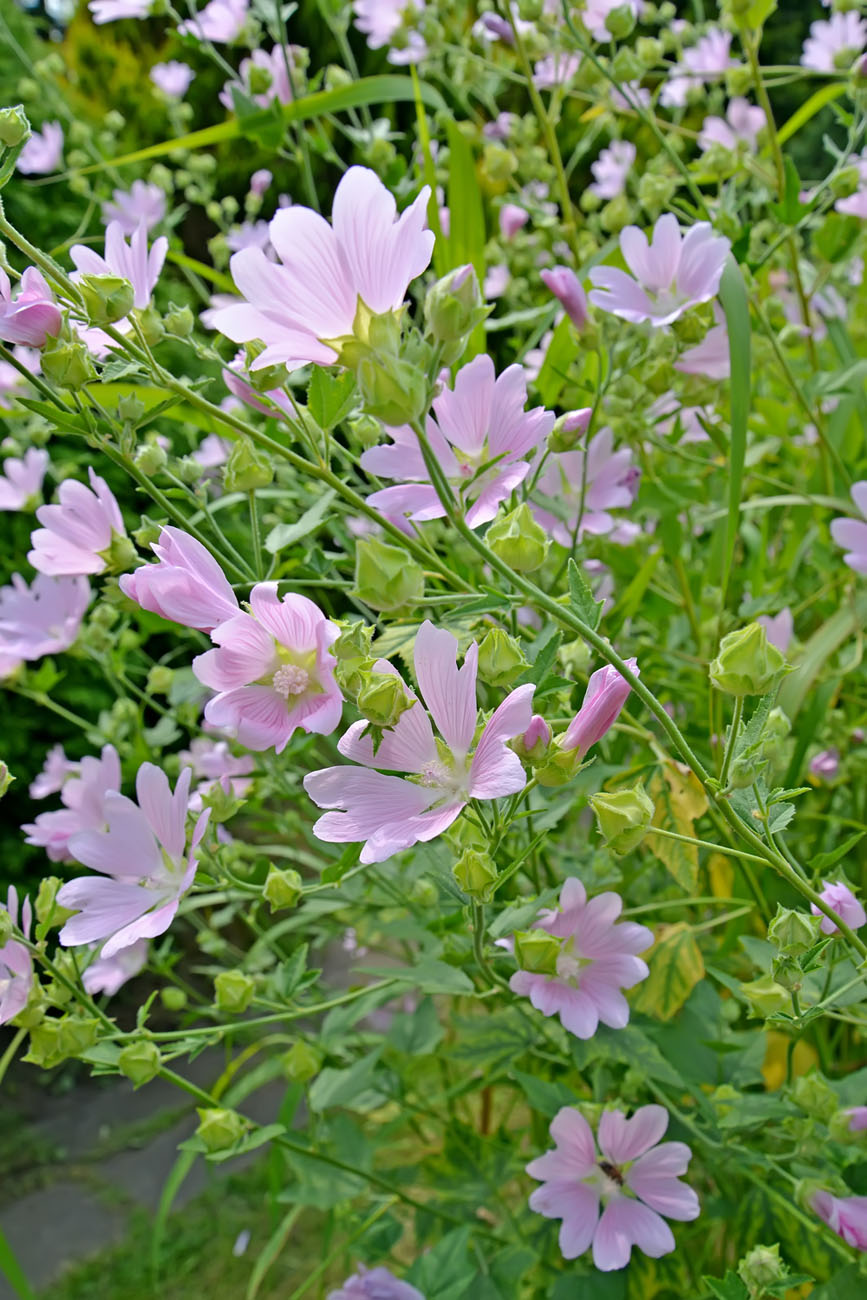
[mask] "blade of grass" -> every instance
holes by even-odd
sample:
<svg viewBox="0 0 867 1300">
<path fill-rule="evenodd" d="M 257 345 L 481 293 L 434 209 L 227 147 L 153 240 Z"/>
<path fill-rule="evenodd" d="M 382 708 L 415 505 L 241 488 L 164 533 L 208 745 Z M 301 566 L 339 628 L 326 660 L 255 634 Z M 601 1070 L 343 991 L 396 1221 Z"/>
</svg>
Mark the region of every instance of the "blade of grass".
<svg viewBox="0 0 867 1300">
<path fill-rule="evenodd" d="M 721 601 L 725 604 L 737 537 L 747 440 L 747 428 L 750 406 L 751 360 L 751 333 L 749 303 L 743 277 L 736 261 L 730 254 L 722 275 L 719 297 L 726 318 L 730 357 L 730 415 L 731 425 L 728 466 L 728 508 L 722 566 Z"/>
<path fill-rule="evenodd" d="M 35 1295 L 3 1232 L 0 1227 L 0 1274 L 6 1278 L 19 1300 L 36 1300 Z"/>
<path fill-rule="evenodd" d="M 779 143 L 783 144 L 794 135 L 825 107 L 846 92 L 847 84 L 844 80 L 825 85 L 808 98 L 783 125 L 777 133 Z"/>
<path fill-rule="evenodd" d="M 472 147 L 455 122 L 449 120 L 448 125 L 449 153 L 448 201 L 450 216 L 450 230 L 448 244 L 450 266 L 457 267 L 469 263 L 473 265 L 481 286 L 485 277 L 485 225 L 482 199 L 477 177 Z M 464 360 L 468 360 L 485 350 L 485 327 L 481 322 L 472 333 Z"/>
</svg>

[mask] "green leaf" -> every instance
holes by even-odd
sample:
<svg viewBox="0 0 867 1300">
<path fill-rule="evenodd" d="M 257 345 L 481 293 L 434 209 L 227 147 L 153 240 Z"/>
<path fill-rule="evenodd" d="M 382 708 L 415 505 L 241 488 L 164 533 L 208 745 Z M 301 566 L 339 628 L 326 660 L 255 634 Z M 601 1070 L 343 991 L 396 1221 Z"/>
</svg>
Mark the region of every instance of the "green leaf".
<svg viewBox="0 0 867 1300">
<path fill-rule="evenodd" d="M 375 1094 L 373 1081 L 382 1049 L 381 1045 L 346 1069 L 324 1068 L 311 1085 L 308 1101 L 311 1110 L 318 1112 L 336 1106 L 344 1106 L 351 1109 L 368 1109 L 365 1103 Z"/>
<path fill-rule="evenodd" d="M 308 392 L 308 406 L 311 414 L 318 425 L 323 429 L 330 431 L 351 411 L 355 401 L 356 391 L 355 374 L 350 371 L 316 366 L 313 370 Z"/>
<path fill-rule="evenodd" d="M 449 1232 L 427 1252 L 417 1257 L 407 1277 L 407 1281 L 420 1290 L 427 1300 L 460 1300 L 467 1292 L 476 1274 L 476 1264 L 468 1251 L 471 1227 L 463 1226 Z"/>
<path fill-rule="evenodd" d="M 810 865 L 815 873 L 821 873 L 833 866 L 850 852 L 860 841 L 866 832 L 860 831 L 850 836 L 840 845 L 835 850 L 810 857 Z"/>
<path fill-rule="evenodd" d="M 362 846 L 361 843 L 349 844 L 337 860 L 331 863 L 322 871 L 320 879 L 323 884 L 339 882 L 348 871 L 358 863 Z"/>
<path fill-rule="evenodd" d="M 585 1070 L 589 1065 L 598 1060 L 620 1063 L 662 1083 L 682 1089 L 683 1081 L 681 1073 L 673 1067 L 647 1035 L 631 1022 L 622 1030 L 613 1030 L 601 1025 L 592 1039 L 584 1041 L 578 1040 L 572 1043 L 572 1056 L 579 1071 Z"/>
<path fill-rule="evenodd" d="M 276 525 L 265 538 L 265 548 L 271 554 L 275 554 L 282 550 L 311 535 L 324 521 L 336 496 L 336 489 L 327 489 L 320 498 L 293 523 Z"/>
<path fill-rule="evenodd" d="M 580 618 L 595 631 L 598 627 L 601 618 L 604 601 L 596 601 L 591 588 L 581 568 L 570 558 L 568 562 L 568 579 L 570 598 L 573 608 Z"/>
<path fill-rule="evenodd" d="M 729 341 L 731 430 L 727 471 L 729 488 L 725 541 L 723 556 L 721 602 L 725 601 L 737 539 L 751 395 L 751 330 L 748 298 L 742 274 L 730 253 L 722 275 L 719 297 L 725 315 Z"/>
<path fill-rule="evenodd" d="M 450 263 L 454 267 L 469 264 L 473 265 L 481 285 L 485 276 L 485 228 L 484 209 L 471 144 L 452 117 L 447 122 L 449 149 L 448 203 L 450 215 L 448 246 Z M 485 350 L 485 328 L 483 322 L 474 329 L 463 359 L 468 360 Z"/>
<path fill-rule="evenodd" d="M 536 381 L 535 386 L 543 403 L 547 408 L 555 405 L 569 378 L 569 371 L 579 354 L 579 345 L 576 333 L 568 317 L 564 316 L 555 329 L 542 366 Z"/>
<path fill-rule="evenodd" d="M 573 1105 L 576 1099 L 574 1090 L 561 1082 L 544 1080 L 515 1069 L 511 1071 L 512 1076 L 524 1092 L 533 1111 L 552 1117 L 564 1106 Z"/>
<path fill-rule="evenodd" d="M 748 1292 L 746 1286 L 734 1272 L 729 1269 L 724 1279 L 717 1279 L 706 1276 L 702 1278 L 702 1282 L 717 1300 L 748 1300 Z"/>
<path fill-rule="evenodd" d="M 254 1300 L 267 1273 L 284 1248 L 297 1218 L 302 1210 L 303 1206 L 293 1206 L 285 1215 L 260 1251 L 250 1277 L 246 1292 L 245 1300 Z"/>
<path fill-rule="evenodd" d="M 802 216 L 810 210 L 810 205 L 802 203 L 799 197 L 802 189 L 802 183 L 793 160 L 787 155 L 784 160 L 785 176 L 785 191 L 781 202 L 769 205 L 783 224 L 790 226 L 795 226 Z"/>
<path fill-rule="evenodd" d="M 706 793 L 694 774 L 688 770 L 685 774 L 679 765 L 669 760 L 653 776 L 647 791 L 656 805 L 652 826 L 690 838 L 695 836 L 694 822 L 706 812 L 708 805 Z M 684 892 L 694 892 L 698 882 L 699 859 L 697 845 L 654 834 L 651 827 L 646 836 L 647 847 L 665 866 Z"/>
<path fill-rule="evenodd" d="M 824 86 L 811 95 L 780 128 L 777 133 L 778 142 L 782 145 L 800 130 L 817 114 L 830 103 L 847 92 L 847 82 L 840 80 Z"/>
<path fill-rule="evenodd" d="M 397 1050 L 413 1057 L 430 1055 L 443 1039 L 444 1031 L 439 1021 L 435 1007 L 430 997 L 425 997 L 413 1012 L 401 1012 L 394 1016 L 386 1036 L 389 1043 Z"/>
<path fill-rule="evenodd" d="M 36 1300 L 35 1295 L 8 1242 L 0 1227 L 0 1274 L 6 1278 L 19 1300 Z"/>
<path fill-rule="evenodd" d="M 493 1013 L 485 1018 L 452 1016 L 452 1023 L 458 1038 L 444 1052 L 451 1060 L 458 1061 L 469 1068 L 488 1072 L 519 1059 L 536 1038 L 533 1024 L 514 1008 L 507 1008 L 503 1012 Z"/>
<path fill-rule="evenodd" d="M 867 623 L 867 594 L 857 595 L 852 602 L 842 606 L 813 634 L 803 647 L 799 663 L 795 671 L 787 676 L 780 687 L 778 703 L 789 719 L 793 722 L 826 664 L 846 641 L 859 634 Z"/>
<path fill-rule="evenodd" d="M 168 1218 L 175 1199 L 184 1181 L 194 1165 L 198 1155 L 197 1151 L 181 1150 L 178 1155 L 163 1186 L 158 1206 L 155 1214 L 150 1245 L 150 1266 L 155 1288 L 160 1275 L 160 1256 Z"/>
<path fill-rule="evenodd" d="M 684 1004 L 695 986 L 704 976 L 704 963 L 698 943 L 688 924 L 683 921 L 663 927 L 647 960 L 650 968 L 650 976 L 639 986 L 633 1001 L 634 1008 L 664 1021 L 670 1020 Z"/>
<path fill-rule="evenodd" d="M 424 993 L 437 994 L 463 994 L 475 992 L 470 978 L 461 970 L 429 956 L 424 956 L 415 967 L 395 968 L 362 969 L 360 973 L 372 974 L 380 978 L 387 978 L 414 986 Z"/>
</svg>

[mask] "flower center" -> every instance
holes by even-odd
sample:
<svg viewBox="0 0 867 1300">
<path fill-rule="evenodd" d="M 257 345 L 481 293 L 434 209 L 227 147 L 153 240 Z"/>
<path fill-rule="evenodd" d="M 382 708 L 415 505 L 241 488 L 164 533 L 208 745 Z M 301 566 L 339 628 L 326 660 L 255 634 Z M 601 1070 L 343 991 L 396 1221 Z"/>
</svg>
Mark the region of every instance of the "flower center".
<svg viewBox="0 0 867 1300">
<path fill-rule="evenodd" d="M 282 665 L 274 672 L 271 684 L 274 690 L 284 699 L 302 694 L 307 688 L 309 684 L 309 674 L 305 669 L 295 664 L 288 663 Z"/>
<path fill-rule="evenodd" d="M 574 940 L 568 939 L 562 944 L 556 960 L 556 973 L 558 977 L 577 986 L 581 971 L 592 963 L 590 959 L 581 957 L 574 951 Z"/>
</svg>

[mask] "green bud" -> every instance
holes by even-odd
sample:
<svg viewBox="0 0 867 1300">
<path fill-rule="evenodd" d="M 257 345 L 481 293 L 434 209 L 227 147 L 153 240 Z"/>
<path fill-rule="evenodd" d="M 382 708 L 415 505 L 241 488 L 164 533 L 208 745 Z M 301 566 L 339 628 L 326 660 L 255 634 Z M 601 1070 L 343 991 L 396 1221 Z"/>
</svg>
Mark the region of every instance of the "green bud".
<svg viewBox="0 0 867 1300">
<path fill-rule="evenodd" d="M 44 377 L 58 387 L 76 391 L 95 378 L 96 373 L 88 350 L 82 342 L 61 342 L 48 340 L 41 354 L 41 366 Z"/>
<path fill-rule="evenodd" d="M 248 72 L 248 84 L 251 95 L 257 95 L 266 93 L 270 88 L 272 84 L 272 77 L 270 71 L 265 67 L 251 63 Z"/>
<path fill-rule="evenodd" d="M 521 969 L 534 973 L 555 974 L 561 943 L 559 939 L 543 930 L 538 929 L 530 931 L 518 932 L 514 935 L 516 960 Z"/>
<path fill-rule="evenodd" d="M 14 780 L 16 779 L 10 772 L 7 764 L 0 759 L 0 798 L 2 798 L 5 794 Z"/>
<path fill-rule="evenodd" d="M 187 995 L 183 989 L 173 986 L 167 986 L 160 990 L 160 999 L 164 1007 L 168 1010 L 174 1012 L 179 1012 L 183 1010 L 186 1005 L 188 1000 Z"/>
<path fill-rule="evenodd" d="M 161 1067 L 160 1051 L 155 1042 L 147 1038 L 126 1045 L 120 1053 L 117 1064 L 121 1073 L 132 1081 L 136 1089 L 149 1082 L 158 1075 Z"/>
<path fill-rule="evenodd" d="M 375 631 L 373 626 L 358 619 L 349 621 L 338 621 L 337 624 L 341 629 L 339 637 L 330 648 L 332 654 L 340 661 L 349 661 L 360 658 L 370 658 L 371 645 Z"/>
<path fill-rule="evenodd" d="M 271 864 L 263 889 L 263 896 L 269 904 L 272 913 L 279 910 L 295 907 L 302 896 L 303 884 L 302 876 L 294 869 L 281 869 Z"/>
<path fill-rule="evenodd" d="M 225 1150 L 235 1145 L 246 1131 L 247 1121 L 235 1111 L 221 1107 L 219 1108 L 196 1108 L 200 1120 L 196 1133 L 208 1151 L 213 1153 Z"/>
<path fill-rule="evenodd" d="M 531 572 L 540 567 L 546 558 L 550 543 L 544 530 L 536 521 L 526 503 L 522 503 L 517 509 L 497 517 L 488 529 L 485 540 L 496 556 L 518 572 Z"/>
<path fill-rule="evenodd" d="M 167 463 L 168 459 L 166 451 L 157 443 L 147 443 L 140 446 L 134 457 L 134 464 L 145 476 L 150 477 L 161 471 Z"/>
<path fill-rule="evenodd" d="M 771 974 L 766 974 L 758 979 L 747 983 L 741 983 L 741 990 L 747 999 L 752 1017 L 764 1019 L 781 1011 L 791 1010 L 791 997 L 789 992 L 772 978 Z"/>
<path fill-rule="evenodd" d="M 165 665 L 154 664 L 149 671 L 147 679 L 147 691 L 153 695 L 168 695 L 175 678 L 174 670 Z"/>
<path fill-rule="evenodd" d="M 395 356 L 385 356 L 366 350 L 357 363 L 357 381 L 365 412 L 394 427 L 413 422 L 423 415 L 427 398 L 427 381 L 424 372 L 414 365 Z"/>
<path fill-rule="evenodd" d="M 600 214 L 600 223 L 605 233 L 616 233 L 629 223 L 632 214 L 629 201 L 625 194 L 620 194 L 605 204 Z"/>
<path fill-rule="evenodd" d="M 482 681 L 494 687 L 503 689 L 508 688 L 528 665 L 521 648 L 520 642 L 501 629 L 495 628 L 489 631 L 479 645 L 478 656 L 478 674 Z"/>
<path fill-rule="evenodd" d="M 116 411 L 118 419 L 133 426 L 137 425 L 144 415 L 146 409 L 143 402 L 134 394 L 126 394 L 118 400 Z"/>
<path fill-rule="evenodd" d="M 4 906 L 0 905 L 0 950 L 2 950 L 12 937 L 13 931 L 13 924 L 11 916 Z"/>
<path fill-rule="evenodd" d="M 598 829 L 613 853 L 621 854 L 634 850 L 643 839 L 652 822 L 655 811 L 654 802 L 639 783 L 632 788 L 608 793 L 604 791 L 590 797 L 590 802 L 596 816 Z"/>
<path fill-rule="evenodd" d="M 439 902 L 439 892 L 433 881 L 425 877 L 421 877 L 414 881 L 410 890 L 410 899 L 426 908 L 434 908 Z"/>
<path fill-rule="evenodd" d="M 849 1145 L 862 1145 L 867 1144 L 867 1128 L 851 1129 L 852 1115 L 850 1109 L 844 1109 L 836 1112 L 828 1122 L 830 1136 L 835 1141 Z"/>
<path fill-rule="evenodd" d="M 424 572 L 402 548 L 386 543 L 375 537 L 367 537 L 359 540 L 356 550 L 355 595 L 373 609 L 391 611 L 414 606 L 424 595 Z"/>
<path fill-rule="evenodd" d="M 715 688 L 738 697 L 753 694 L 765 695 L 780 679 L 787 670 L 785 658 L 777 647 L 768 642 L 765 628 L 756 622 L 723 636 L 716 658 L 711 662 L 709 670 L 711 681 Z"/>
<path fill-rule="evenodd" d="M 631 34 L 635 25 L 635 15 L 629 5 L 622 5 L 607 14 L 604 21 L 608 31 L 615 40 L 623 40 Z"/>
<path fill-rule="evenodd" d="M 194 313 L 188 305 L 178 306 L 171 302 L 163 319 L 163 323 L 167 334 L 179 338 L 189 338 L 193 332 L 195 321 Z"/>
<path fill-rule="evenodd" d="M 148 306 L 147 308 L 135 310 L 134 315 L 143 336 L 148 345 L 153 347 L 161 340 L 165 332 L 161 317 L 154 306 Z"/>
<path fill-rule="evenodd" d="M 128 279 L 112 274 L 86 274 L 78 281 L 77 287 L 83 299 L 89 322 L 96 327 L 116 323 L 127 316 L 134 306 L 134 288 Z"/>
<path fill-rule="evenodd" d="M 29 122 L 22 105 L 0 109 L 0 144 L 6 148 L 14 148 L 24 143 L 30 138 L 31 130 Z"/>
<path fill-rule="evenodd" d="M 75 912 L 63 907 L 56 902 L 56 895 L 64 882 L 56 877 L 50 876 L 41 878 L 34 905 L 34 912 L 38 923 L 51 927 L 63 925 Z"/>
<path fill-rule="evenodd" d="M 562 645 L 558 652 L 558 662 L 565 675 L 574 679 L 587 672 L 592 660 L 592 654 L 587 644 L 580 637 Z"/>
<path fill-rule="evenodd" d="M 640 80 L 645 70 L 641 61 L 634 50 L 629 46 L 622 46 L 617 51 L 610 64 L 611 71 L 619 82 L 635 80 Z M 608 21 L 614 15 L 609 15 Z"/>
<path fill-rule="evenodd" d="M 748 64 L 742 64 L 729 68 L 725 71 L 725 83 L 728 96 L 733 97 L 744 97 L 752 87 L 752 73 Z"/>
<path fill-rule="evenodd" d="M 345 699 L 355 701 L 359 693 L 367 682 L 376 662 L 373 657 L 358 658 L 338 660 L 335 672 L 335 678 Z"/>
<path fill-rule="evenodd" d="M 452 343 L 464 340 L 489 312 L 483 301 L 476 272 L 471 265 L 465 265 L 451 272 L 436 282 L 428 292 L 424 305 L 425 316 L 430 332 L 435 340 L 441 343 Z"/>
<path fill-rule="evenodd" d="M 324 1059 L 324 1054 L 314 1045 L 303 1040 L 297 1040 L 281 1058 L 284 1075 L 292 1083 L 307 1083 L 319 1073 Z"/>
<path fill-rule="evenodd" d="M 549 748 L 545 761 L 536 768 L 534 774 L 538 784 L 546 788 L 558 788 L 570 782 L 577 774 L 583 765 L 582 759 L 578 750 L 562 750 L 555 741 Z"/>
<path fill-rule="evenodd" d="M 487 142 L 484 148 L 481 165 L 481 169 L 485 178 L 491 183 L 496 186 L 506 185 L 518 169 L 519 161 L 514 151 L 510 149 L 500 142 Z"/>
<path fill-rule="evenodd" d="M 168 520 L 153 521 L 143 514 L 140 527 L 132 531 L 132 536 L 137 545 L 143 549 L 158 541 L 161 532 Z"/>
<path fill-rule="evenodd" d="M 104 559 L 107 570 L 111 573 L 127 573 L 137 559 L 136 550 L 130 539 L 112 531 L 111 542 L 108 548 L 98 554 Z"/>
<path fill-rule="evenodd" d="M 676 177 L 669 175 L 645 171 L 639 180 L 638 187 L 638 197 L 642 205 L 654 219 L 662 210 L 667 210 L 678 185 L 678 181 Z"/>
<path fill-rule="evenodd" d="M 794 956 L 784 954 L 774 957 L 772 964 L 772 972 L 774 980 L 781 986 L 791 992 L 797 992 L 801 988 L 803 981 L 803 974 L 799 962 Z"/>
<path fill-rule="evenodd" d="M 655 67 L 661 60 L 663 56 L 663 44 L 656 38 L 644 36 L 638 38 L 635 44 L 635 54 L 645 69 Z"/>
<path fill-rule="evenodd" d="M 66 1015 L 60 1018 L 47 1018 L 31 1029 L 28 1054 L 22 1060 L 47 1068 L 51 1068 L 67 1059 L 78 1057 L 97 1042 L 99 1023 L 96 1019 L 85 1019 Z"/>
<path fill-rule="evenodd" d="M 776 913 L 768 927 L 767 938 L 780 952 L 790 956 L 799 956 L 817 944 L 820 934 L 821 917 L 806 913 L 785 908 L 778 904 Z"/>
<path fill-rule="evenodd" d="M 258 450 L 246 436 L 239 436 L 234 444 L 223 471 L 223 480 L 226 491 L 231 492 L 237 491 L 248 492 L 270 485 L 274 475 L 272 463 L 264 453 Z"/>
<path fill-rule="evenodd" d="M 359 710 L 365 718 L 379 728 L 393 728 L 403 713 L 414 705 L 415 701 L 408 696 L 403 683 L 400 678 L 390 673 L 375 671 L 363 673 L 363 681 L 355 699 Z"/>
<path fill-rule="evenodd" d="M 362 414 L 348 419 L 344 422 L 351 435 L 364 449 L 368 449 L 379 444 L 382 440 L 383 428 L 381 421 L 370 415 Z"/>
<path fill-rule="evenodd" d="M 193 486 L 199 483 L 202 478 L 203 472 L 202 466 L 191 456 L 185 456 L 174 461 L 172 467 L 173 472 L 184 484 Z"/>
<path fill-rule="evenodd" d="M 255 990 L 255 980 L 249 975 L 237 969 L 219 972 L 214 981 L 216 1004 L 219 1010 L 233 1014 L 240 1014 L 247 1010 L 252 1000 Z"/>
<path fill-rule="evenodd" d="M 478 902 L 487 902 L 491 900 L 498 875 L 495 863 L 486 852 L 468 848 L 461 855 L 453 867 L 453 875 L 459 887 L 470 898 Z"/>
<path fill-rule="evenodd" d="M 809 1073 L 796 1079 L 791 1090 L 792 1099 L 796 1105 L 814 1118 L 827 1122 L 838 1109 L 839 1103 L 835 1092 L 826 1079 L 818 1071 L 814 1070 Z"/>
<path fill-rule="evenodd" d="M 782 1281 L 788 1273 L 787 1267 L 780 1257 L 780 1245 L 776 1243 L 772 1246 L 758 1245 L 752 1248 L 738 1264 L 738 1274 L 748 1290 L 751 1297 L 761 1297 L 771 1285 Z"/>
</svg>

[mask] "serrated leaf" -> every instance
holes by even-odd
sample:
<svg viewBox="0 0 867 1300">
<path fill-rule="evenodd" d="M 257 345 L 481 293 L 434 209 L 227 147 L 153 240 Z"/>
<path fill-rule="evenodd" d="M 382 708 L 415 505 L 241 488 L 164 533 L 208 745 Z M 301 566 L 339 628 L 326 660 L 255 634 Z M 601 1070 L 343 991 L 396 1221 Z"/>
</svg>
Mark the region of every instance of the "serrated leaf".
<svg viewBox="0 0 867 1300">
<path fill-rule="evenodd" d="M 471 1230 L 470 1226 L 462 1226 L 449 1232 L 429 1250 L 417 1257 L 407 1276 L 407 1281 L 418 1289 L 427 1300 L 460 1300 L 467 1292 L 476 1275 L 476 1262 L 470 1255 L 468 1249 Z"/>
<path fill-rule="evenodd" d="M 522 1089 L 533 1111 L 552 1117 L 564 1106 L 572 1105 L 575 1101 L 575 1092 L 563 1082 L 544 1080 L 515 1069 L 511 1071 L 512 1076 Z"/>
<path fill-rule="evenodd" d="M 313 371 L 308 392 L 308 407 L 313 418 L 321 428 L 330 431 L 351 411 L 355 401 L 356 391 L 355 375 L 352 371 L 320 367 L 316 366 Z"/>
<path fill-rule="evenodd" d="M 772 835 L 786 828 L 796 815 L 796 809 L 794 805 L 789 803 L 782 803 L 774 806 L 773 814 L 769 815 L 768 824 L 768 829 Z"/>
<path fill-rule="evenodd" d="M 265 548 L 271 554 L 275 554 L 299 541 L 308 537 L 321 525 L 329 511 L 337 491 L 329 488 L 319 499 L 292 524 L 279 524 L 270 531 L 265 540 Z"/>
<path fill-rule="evenodd" d="M 636 1009 L 662 1020 L 670 1020 L 684 1004 L 695 986 L 704 976 L 704 963 L 698 943 L 689 925 L 683 921 L 660 929 L 656 942 L 649 956 L 645 956 L 650 968 L 649 976 L 638 988 L 632 1000 Z"/>
<path fill-rule="evenodd" d="M 692 771 L 684 773 L 679 765 L 673 762 L 666 762 L 653 776 L 647 791 L 656 806 L 652 825 L 682 835 L 694 838 L 694 822 L 707 811 L 707 795 Z M 662 862 L 681 888 L 688 892 L 694 892 L 697 884 L 699 863 L 697 846 L 652 833 L 652 828 L 647 834 L 645 843 L 654 855 Z"/>
<path fill-rule="evenodd" d="M 336 1106 L 343 1106 L 353 1109 L 369 1109 L 368 1103 L 377 1095 L 374 1088 L 374 1078 L 382 1048 L 381 1046 L 345 1069 L 324 1068 L 311 1085 L 308 1098 L 310 1109 L 317 1112 Z"/>
<path fill-rule="evenodd" d="M 595 1061 L 613 1061 L 634 1069 L 647 1077 L 675 1087 L 683 1087 L 682 1075 L 672 1066 L 657 1046 L 637 1025 L 630 1023 L 622 1030 L 614 1030 L 601 1025 L 591 1040 L 577 1040 L 572 1043 L 572 1056 L 578 1069 L 582 1071 Z"/>
<path fill-rule="evenodd" d="M 138 361 L 121 358 L 117 358 L 108 361 L 102 368 L 100 376 L 101 381 L 107 383 L 136 378 L 147 378 L 146 373 Z"/>
<path fill-rule="evenodd" d="M 386 1036 L 389 1043 L 399 1051 L 414 1057 L 431 1054 L 443 1039 L 444 1031 L 439 1021 L 435 1007 L 430 997 L 425 997 L 414 1011 L 397 1013 L 392 1021 Z"/>
<path fill-rule="evenodd" d="M 729 1270 L 724 1279 L 717 1279 L 706 1276 L 702 1277 L 702 1284 L 719 1300 L 748 1300 L 748 1292 L 746 1286 L 735 1273 Z"/>
<path fill-rule="evenodd" d="M 571 604 L 578 616 L 595 631 L 598 627 L 601 618 L 604 601 L 596 601 L 591 588 L 581 568 L 570 558 L 568 562 L 568 581 Z"/>
<path fill-rule="evenodd" d="M 439 994 L 465 994 L 474 992 L 473 983 L 463 971 L 433 957 L 424 957 L 416 966 L 408 967 L 362 968 L 360 973 L 373 975 L 412 985 L 424 993 Z"/>
</svg>

